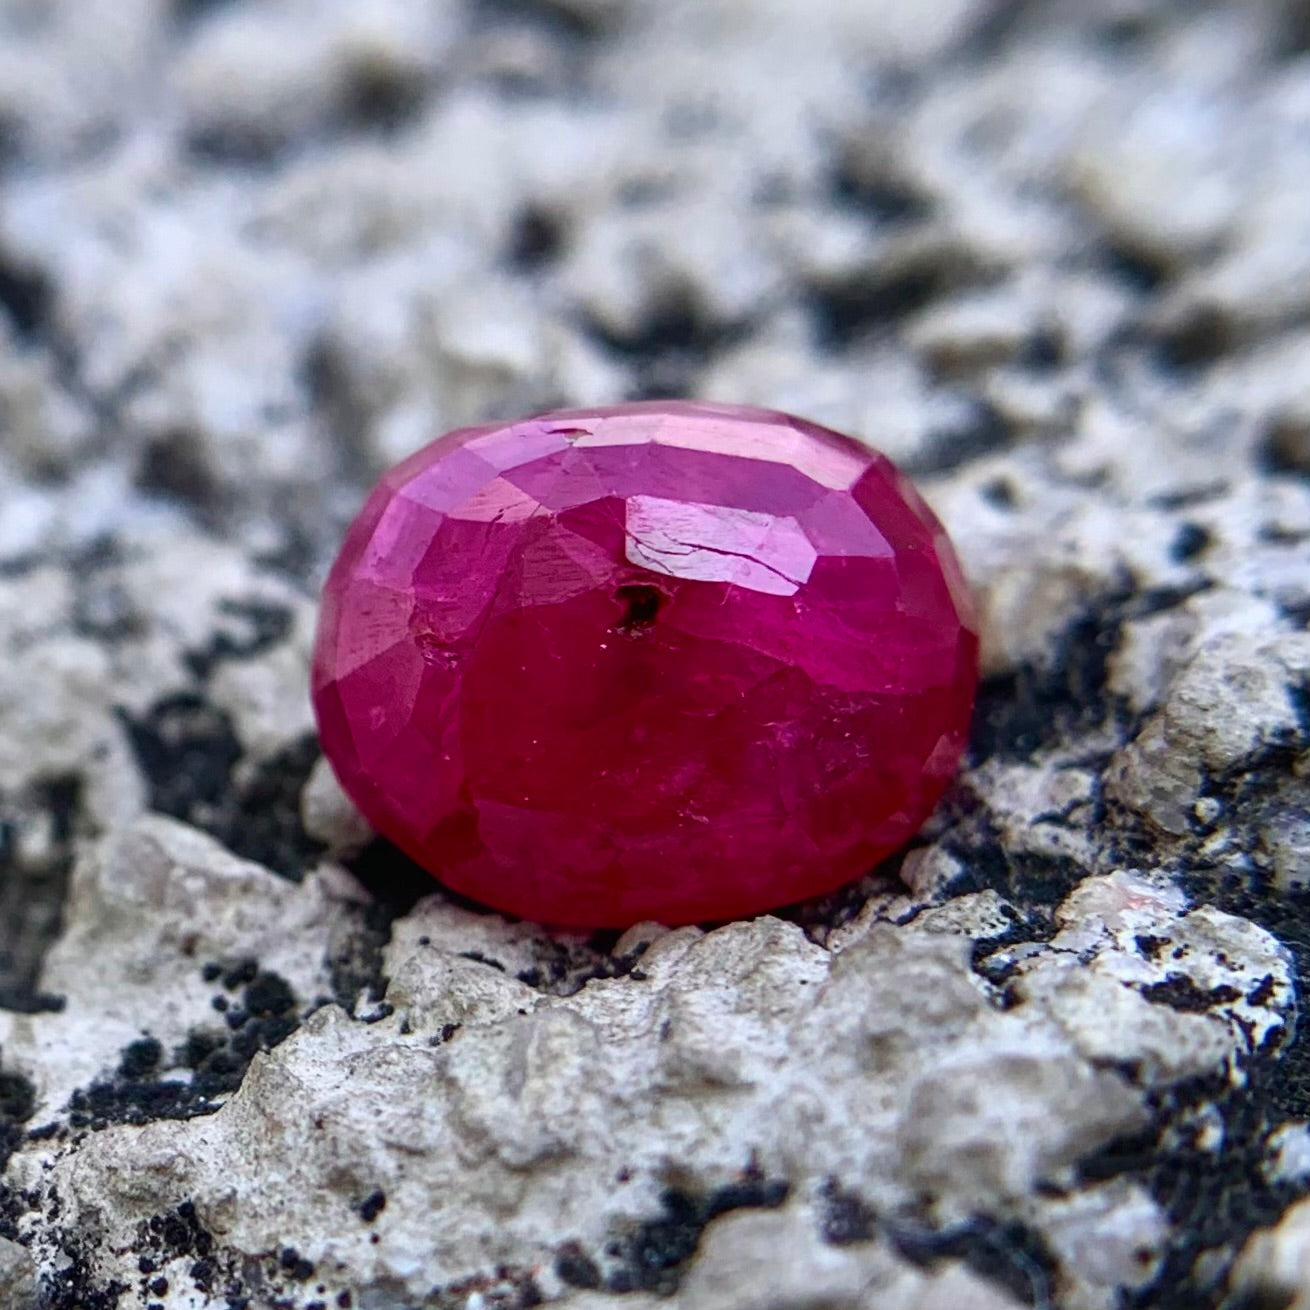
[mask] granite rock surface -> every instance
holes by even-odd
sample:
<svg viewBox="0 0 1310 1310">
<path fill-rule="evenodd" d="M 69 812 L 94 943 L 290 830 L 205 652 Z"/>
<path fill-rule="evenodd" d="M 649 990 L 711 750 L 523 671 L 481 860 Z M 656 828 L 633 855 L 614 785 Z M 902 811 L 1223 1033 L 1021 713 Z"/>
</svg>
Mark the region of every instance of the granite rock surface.
<svg viewBox="0 0 1310 1310">
<path fill-rule="evenodd" d="M 1310 1051 L 1296 1021 L 1310 950 L 1310 17 L 1302 0 L 951 0 L 916 6 L 883 0 L 0 0 L 0 1310 L 503 1310 L 549 1303 L 581 1310 L 1205 1310 L 1310 1304 Z M 319 756 L 305 687 L 317 588 L 343 528 L 380 470 L 447 426 L 545 408 L 672 394 L 780 406 L 861 435 L 911 470 L 952 533 L 983 610 L 985 677 L 965 773 L 913 849 L 836 896 L 747 922 L 573 937 L 506 920 L 449 896 L 366 831 Z"/>
</svg>

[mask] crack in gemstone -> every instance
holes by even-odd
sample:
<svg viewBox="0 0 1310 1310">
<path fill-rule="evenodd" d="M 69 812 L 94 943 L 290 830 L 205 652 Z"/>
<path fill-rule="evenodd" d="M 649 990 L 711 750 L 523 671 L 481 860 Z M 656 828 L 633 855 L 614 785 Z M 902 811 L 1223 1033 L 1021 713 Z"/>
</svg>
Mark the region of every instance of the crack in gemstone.
<svg viewBox="0 0 1310 1310">
<path fill-rule="evenodd" d="M 627 556 L 631 563 L 686 580 L 729 583 L 772 594 L 793 595 L 809 578 L 819 555 L 796 519 L 695 502 L 684 504 L 654 497 L 630 497 L 627 503 L 626 530 L 628 541 Z M 733 561 L 730 567 L 718 561 Z"/>
<path fill-rule="evenodd" d="M 707 553 L 743 560 L 760 567 L 776 575 L 781 581 L 790 585 L 790 590 L 783 594 L 794 594 L 808 579 L 807 577 L 797 578 L 787 574 L 757 556 L 742 552 L 695 543 L 675 542 L 674 544 L 686 547 L 689 553 Z"/>
</svg>

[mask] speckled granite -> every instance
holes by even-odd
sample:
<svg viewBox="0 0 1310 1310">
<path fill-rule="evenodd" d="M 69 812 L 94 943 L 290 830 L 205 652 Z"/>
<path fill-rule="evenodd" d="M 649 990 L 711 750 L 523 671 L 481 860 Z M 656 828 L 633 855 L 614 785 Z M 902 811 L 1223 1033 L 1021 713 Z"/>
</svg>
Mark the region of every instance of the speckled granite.
<svg viewBox="0 0 1310 1310">
<path fill-rule="evenodd" d="M 1146 1310 L 1310 1305 L 1310 1057 L 1295 1024 L 1310 938 L 1310 20 L 1303 0 L 936 0 L 124 0 L 0 2 L 0 1310 L 487 1310 L 557 1302 L 574 1310 Z M 446 426 L 549 407 L 676 393 L 780 406 L 860 434 L 905 464 L 951 529 L 983 607 L 985 678 L 966 773 L 912 851 L 844 893 L 781 915 L 708 929 L 560 937 L 451 899 L 366 832 L 319 758 L 305 691 L 315 589 L 344 526 L 380 468 Z"/>
</svg>

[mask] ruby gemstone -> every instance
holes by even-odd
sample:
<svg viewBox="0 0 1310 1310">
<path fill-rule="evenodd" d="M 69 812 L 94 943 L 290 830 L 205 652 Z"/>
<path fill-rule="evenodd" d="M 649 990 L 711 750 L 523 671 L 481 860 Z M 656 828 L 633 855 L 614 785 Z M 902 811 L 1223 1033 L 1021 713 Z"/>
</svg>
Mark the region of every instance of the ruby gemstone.
<svg viewBox="0 0 1310 1310">
<path fill-rule="evenodd" d="M 948 539 L 923 501 L 886 458 L 842 435 L 781 413 L 698 403 L 661 402 L 568 412 L 450 433 L 388 472 L 351 528 L 325 588 L 313 668 L 313 695 L 324 750 L 344 787 L 376 829 L 451 888 L 505 912 L 564 926 L 621 926 L 649 918 L 670 924 L 744 916 L 831 890 L 866 871 L 916 833 L 954 774 L 965 741 L 977 675 L 977 640 L 970 602 Z"/>
</svg>

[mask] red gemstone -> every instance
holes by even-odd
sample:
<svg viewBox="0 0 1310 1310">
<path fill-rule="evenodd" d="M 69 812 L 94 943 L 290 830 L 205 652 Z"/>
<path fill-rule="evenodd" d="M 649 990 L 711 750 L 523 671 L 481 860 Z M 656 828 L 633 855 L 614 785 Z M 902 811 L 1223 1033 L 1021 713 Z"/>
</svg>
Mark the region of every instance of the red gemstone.
<svg viewBox="0 0 1310 1310">
<path fill-rule="evenodd" d="M 946 535 L 917 494 L 884 457 L 843 436 L 781 413 L 697 403 L 666 402 L 570 412 L 449 433 L 386 474 L 350 530 L 325 589 L 312 678 L 323 747 L 345 788 L 376 828 L 451 888 L 512 914 L 569 926 L 618 926 L 649 918 L 672 924 L 743 916 L 830 890 L 868 870 L 915 833 L 958 768 L 977 678 L 977 642 L 971 604 Z"/>
</svg>

